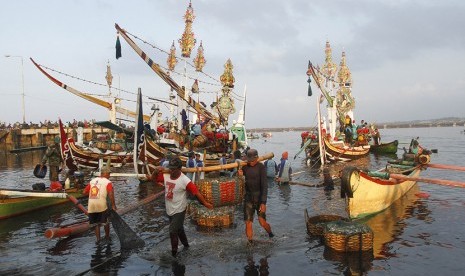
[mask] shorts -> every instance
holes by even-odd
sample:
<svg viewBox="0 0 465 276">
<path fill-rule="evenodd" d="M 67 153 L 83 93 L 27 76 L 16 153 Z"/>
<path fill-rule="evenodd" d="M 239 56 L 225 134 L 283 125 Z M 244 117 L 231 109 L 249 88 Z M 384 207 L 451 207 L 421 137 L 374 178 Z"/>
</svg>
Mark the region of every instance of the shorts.
<svg viewBox="0 0 465 276">
<path fill-rule="evenodd" d="M 259 211 L 260 205 L 260 203 L 254 203 L 249 201 L 245 201 L 247 202 L 244 202 L 244 220 L 247 221 L 253 221 L 254 213 L 255 212 L 256 212 L 258 216 L 266 220 L 266 213 L 261 212 Z"/>
<path fill-rule="evenodd" d="M 89 220 L 89 224 L 104 224 L 108 223 L 109 217 L 109 213 L 108 209 L 102 212 L 92 213 L 90 213 L 88 214 Z"/>
<path fill-rule="evenodd" d="M 185 228 L 183 227 L 185 218 L 186 211 L 182 211 L 184 212 L 177 213 L 171 216 L 169 216 L 170 225 L 169 226 L 169 232 L 172 233 L 179 233 L 181 229 L 182 230 Z"/>
</svg>

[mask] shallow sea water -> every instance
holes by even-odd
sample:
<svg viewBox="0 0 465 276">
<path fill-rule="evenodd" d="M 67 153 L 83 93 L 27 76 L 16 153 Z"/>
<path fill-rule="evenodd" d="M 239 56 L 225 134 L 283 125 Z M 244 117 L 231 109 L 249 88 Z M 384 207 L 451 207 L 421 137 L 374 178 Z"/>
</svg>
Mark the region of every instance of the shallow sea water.
<svg viewBox="0 0 465 276">
<path fill-rule="evenodd" d="M 344 201 L 339 197 L 339 186 L 329 195 L 325 195 L 323 188 L 298 185 L 280 186 L 271 181 L 269 185 L 269 197 L 267 207 L 267 218 L 277 236 L 270 241 L 258 221 L 254 221 L 254 234 L 258 242 L 252 246 L 247 246 L 241 208 L 237 207 L 235 211 L 234 223 L 230 228 L 214 229 L 199 228 L 187 218 L 185 224 L 188 239 L 191 245 L 188 250 L 181 250 L 176 260 L 171 257 L 163 199 L 158 199 L 121 217 L 147 243 L 143 249 L 121 252 L 117 235 L 111 231 L 112 241 L 96 244 L 93 232 L 70 238 L 49 240 L 44 237 L 45 230 L 86 218 L 71 203 L 0 221 L 0 274 L 6 275 L 255 275 L 455 275 L 464 270 L 465 246 L 464 220 L 465 189 L 448 187 L 420 182 L 412 191 L 389 208 L 366 221 L 374 232 L 374 246 L 372 254 L 343 254 L 334 252 L 325 247 L 320 240 L 307 236 L 304 214 L 305 208 L 310 215 L 331 214 L 345 215 Z M 397 139 L 402 143 L 409 143 L 412 138 L 419 136 L 422 145 L 430 149 L 438 149 L 438 153 L 432 155 L 431 163 L 465 166 L 465 134 L 460 132 L 463 128 L 452 127 L 446 128 L 390 129 L 381 131 L 382 141 L 388 142 Z M 306 166 L 302 154 L 293 159 L 300 147 L 300 132 L 274 132 L 271 138 L 262 138 L 250 141 L 251 147 L 258 149 L 260 155 L 273 151 L 277 162 L 283 151 L 288 151 L 295 175 L 293 181 L 314 185 L 322 181 L 319 169 Z M 16 188 L 28 188 L 39 180 L 32 175 L 33 168 L 39 161 L 43 152 L 28 152 L 14 155 L 3 153 L 0 159 L 0 175 L 3 187 Z M 116 203 L 121 209 L 161 189 L 148 183 L 140 183 L 135 179 L 112 178 L 116 188 Z M 465 173 L 446 170 L 427 169 L 420 176 L 463 181 Z M 390 157 L 370 155 L 366 158 L 349 164 L 374 169 L 382 168 Z M 330 165 L 331 174 L 336 175 L 345 165 Z M 415 195 L 419 191 L 429 194 L 429 198 L 421 198 Z M 131 171 L 129 166 L 119 171 Z"/>
</svg>

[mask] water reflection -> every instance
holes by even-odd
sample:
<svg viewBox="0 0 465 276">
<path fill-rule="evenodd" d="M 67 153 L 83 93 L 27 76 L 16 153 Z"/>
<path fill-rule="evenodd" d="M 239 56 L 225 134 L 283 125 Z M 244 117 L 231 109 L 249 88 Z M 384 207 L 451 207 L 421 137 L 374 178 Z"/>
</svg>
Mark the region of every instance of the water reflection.
<svg viewBox="0 0 465 276">
<path fill-rule="evenodd" d="M 262 257 L 259 261 L 257 265 L 254 260 L 252 255 L 247 256 L 247 264 L 244 268 L 244 275 L 247 276 L 266 276 L 270 274 L 269 271 L 269 267 L 267 257 Z"/>
<path fill-rule="evenodd" d="M 291 188 L 289 184 L 280 184 L 282 185 L 277 185 L 279 190 L 279 194 L 283 201 L 287 206 L 288 204 L 288 203 L 291 198 Z"/>
<path fill-rule="evenodd" d="M 405 227 L 407 226 L 409 218 L 413 217 L 415 208 L 419 208 L 424 209 L 425 208 L 423 201 L 419 200 L 416 194 L 420 193 L 418 185 L 414 185 L 411 190 L 398 200 L 393 203 L 389 208 L 378 214 L 366 220 L 366 224 L 374 231 L 373 251 L 375 258 L 388 258 L 396 255 L 390 251 L 389 243 L 396 239 L 400 235 L 402 234 Z"/>
<path fill-rule="evenodd" d="M 344 275 L 363 275 L 370 271 L 372 267 L 373 255 L 372 251 L 346 252 L 340 252 L 333 250 L 329 247 L 325 247 L 323 255 L 324 258 L 329 261 L 335 261 L 339 263 L 338 268 L 342 271 Z"/>
</svg>

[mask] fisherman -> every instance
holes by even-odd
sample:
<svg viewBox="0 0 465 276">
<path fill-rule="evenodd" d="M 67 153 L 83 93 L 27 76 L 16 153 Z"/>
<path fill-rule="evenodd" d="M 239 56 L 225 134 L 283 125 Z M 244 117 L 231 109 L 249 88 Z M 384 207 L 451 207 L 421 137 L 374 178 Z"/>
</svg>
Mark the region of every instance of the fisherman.
<svg viewBox="0 0 465 276">
<path fill-rule="evenodd" d="M 187 159 L 185 167 L 188 168 L 195 168 L 195 153 L 193 152 L 189 152 L 188 157 L 188 161 Z M 191 172 L 186 173 L 186 175 L 188 178 L 192 180 L 193 178 L 193 173 Z"/>
<path fill-rule="evenodd" d="M 200 153 L 195 153 L 195 166 L 196 168 L 200 168 L 204 167 L 204 164 L 201 158 L 201 157 Z M 197 182 L 197 180 L 201 180 L 205 178 L 205 172 L 201 171 L 203 172 L 196 172 L 194 178 Z"/>
<path fill-rule="evenodd" d="M 272 158 L 265 161 L 264 164 L 266 168 L 266 173 L 268 178 L 275 178 L 278 172 L 278 167 L 275 161 Z"/>
<path fill-rule="evenodd" d="M 49 178 L 51 182 L 54 182 L 59 181 L 59 175 L 60 167 L 62 168 L 64 164 L 64 162 L 61 153 L 60 144 L 61 140 L 59 136 L 55 136 L 53 144 L 49 145 L 42 159 L 41 166 L 41 171 L 43 167 L 48 161 L 49 169 Z"/>
<path fill-rule="evenodd" d="M 244 209 L 245 230 L 249 245 L 253 243 L 253 219 L 255 211 L 257 214 L 260 225 L 265 229 L 268 234 L 269 238 L 274 237 L 270 225 L 266 220 L 266 208 L 268 189 L 265 166 L 258 161 L 258 153 L 256 149 L 250 149 L 247 153 L 247 165 L 238 170 L 238 174 L 245 177 L 245 186 Z"/>
<path fill-rule="evenodd" d="M 114 191 L 112 183 L 109 179 L 110 175 L 110 169 L 108 165 L 103 167 L 100 172 L 100 177 L 96 177 L 91 180 L 85 188 L 83 192 L 84 195 L 89 195 L 88 208 L 89 224 L 95 227 L 95 232 L 97 243 L 100 241 L 100 227 L 102 223 L 104 226 L 105 235 L 106 239 L 110 238 L 108 199 L 111 204 L 111 208 L 116 211 L 116 206 L 115 202 Z"/>
<path fill-rule="evenodd" d="M 163 173 L 162 168 L 159 167 L 155 169 L 153 174 L 146 177 L 156 183 L 162 183 L 165 188 L 165 200 L 166 212 L 170 220 L 169 232 L 171 244 L 171 253 L 174 258 L 177 254 L 179 239 L 184 247 L 188 249 L 189 245 L 185 231 L 183 226 L 187 207 L 187 191 L 196 197 L 203 205 L 209 209 L 213 208 L 212 204 L 206 201 L 202 194 L 198 190 L 196 186 L 186 175 L 181 172 L 182 162 L 179 157 L 175 157 L 170 160 L 168 168 L 170 169 L 170 173 Z"/>
<path fill-rule="evenodd" d="M 282 156 L 281 161 L 278 167 L 278 174 L 277 178 L 278 184 L 288 184 L 291 179 L 292 170 L 290 161 L 288 159 L 288 152 L 286 151 L 282 153 Z"/>
</svg>

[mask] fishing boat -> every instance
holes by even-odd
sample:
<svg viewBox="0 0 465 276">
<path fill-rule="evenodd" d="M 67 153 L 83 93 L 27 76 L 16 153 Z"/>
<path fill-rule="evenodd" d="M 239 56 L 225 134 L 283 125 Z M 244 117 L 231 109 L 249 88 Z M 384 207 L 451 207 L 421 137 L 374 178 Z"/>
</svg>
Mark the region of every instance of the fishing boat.
<svg viewBox="0 0 465 276">
<path fill-rule="evenodd" d="M 393 154 L 397 153 L 398 145 L 399 144 L 398 140 L 394 140 L 394 141 L 387 143 L 382 143 L 377 145 L 375 144 L 370 146 L 370 151 L 371 153 L 384 154 Z"/>
<path fill-rule="evenodd" d="M 61 153 L 67 167 L 75 172 L 78 168 L 97 169 L 102 166 L 102 162 L 106 162 L 110 161 L 111 166 L 116 167 L 120 167 L 128 163 L 132 163 L 133 159 L 133 155 L 132 152 L 120 151 L 119 152 L 108 150 L 103 151 L 95 147 L 85 147 L 76 145 L 73 138 L 68 138 L 60 118 L 59 122 L 61 145 Z"/>
<path fill-rule="evenodd" d="M 370 171 L 362 170 L 352 166 L 346 166 L 343 170 L 341 176 L 341 196 L 347 197 L 347 208 L 351 218 L 360 218 L 375 214 L 384 210 L 409 191 L 416 183 L 419 178 L 420 172 L 426 168 L 426 164 L 429 163 L 429 155 L 419 155 L 417 158 L 418 162 L 407 161 L 403 160 L 389 163 L 383 169 L 375 171 Z"/>
<path fill-rule="evenodd" d="M 313 138 L 308 135 L 308 139 L 314 139 L 312 144 L 304 142 L 307 160 L 313 160 L 315 155 L 319 155 L 322 165 L 330 161 L 348 161 L 361 158 L 369 154 L 369 146 L 364 135 L 359 135 L 355 142 L 347 142 L 346 135 L 341 131 L 347 124 L 351 124 L 354 117 L 355 100 L 351 93 L 352 85 L 352 80 L 351 73 L 347 65 L 345 52 L 343 50 L 341 61 L 339 67 L 332 61 L 332 50 L 329 42 L 327 40 L 325 51 L 325 64 L 321 67 L 315 66 L 309 61 L 307 73 L 309 86 L 307 95 L 312 96 L 311 83 L 312 77 L 321 92 L 321 96 L 317 100 L 317 118 L 318 142 Z M 320 105 L 325 99 L 327 104 L 326 117 L 320 110 Z M 351 135 L 350 140 L 352 140 L 352 133 Z"/>
<path fill-rule="evenodd" d="M 52 206 L 69 202 L 67 195 L 71 195 L 77 198 L 83 197 L 82 190 L 78 190 L 77 188 L 71 188 L 58 192 L 47 191 L 25 190 L 3 189 L 0 190 L 0 220 L 21 215 L 27 213 Z"/>
</svg>

